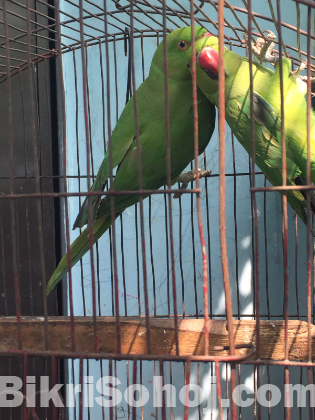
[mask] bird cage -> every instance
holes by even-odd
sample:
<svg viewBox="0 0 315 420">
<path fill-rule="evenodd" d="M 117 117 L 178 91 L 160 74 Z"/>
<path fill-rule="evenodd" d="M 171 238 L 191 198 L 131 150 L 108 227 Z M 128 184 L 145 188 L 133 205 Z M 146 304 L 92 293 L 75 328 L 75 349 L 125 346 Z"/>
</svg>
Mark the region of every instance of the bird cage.
<svg viewBox="0 0 315 420">
<path fill-rule="evenodd" d="M 203 1 L 91 0 L 2 0 L 0 27 L 2 52 L 0 58 L 1 121 L 0 210 L 1 273 L 0 418 L 21 419 L 119 419 L 234 419 L 314 418 L 314 364 L 313 360 L 314 310 L 314 257 L 312 183 L 312 85 L 314 45 L 314 2 L 309 0 L 227 1 Z M 278 169 L 282 180 L 271 185 L 261 167 L 255 138 L 257 93 L 253 71 L 247 79 L 249 147 L 246 152 L 228 123 L 225 106 L 225 80 L 231 76 L 225 70 L 223 46 L 255 64 L 271 38 L 275 44 L 269 62 L 261 64 L 270 72 L 280 71 L 277 94 L 282 100 L 275 125 L 282 150 L 290 149 L 285 123 L 294 116 L 286 116 L 285 58 L 290 58 L 291 75 L 305 91 L 307 132 L 305 140 L 305 178 L 293 185 L 287 182 L 288 165 L 285 158 Z M 158 94 L 140 94 L 138 88 L 148 76 L 154 52 L 174 29 L 203 27 L 218 40 L 218 100 L 214 131 L 204 152 L 198 154 L 198 136 L 203 128 L 198 122 L 199 102 L 197 40 L 192 35 L 190 67 L 192 135 L 182 143 L 191 147 L 191 161 L 183 172 L 190 174 L 186 185 L 172 181 L 170 155 L 174 115 L 181 115 L 182 126 L 190 116 L 182 112 L 183 102 L 171 107 L 172 88 L 165 77 Z M 164 112 L 159 127 L 165 152 L 167 177 L 157 188 L 145 188 L 141 160 L 141 110 L 159 100 Z M 133 101 L 134 146 L 136 155 L 137 188 L 114 190 L 117 173 L 113 130 L 131 97 Z M 108 230 L 99 237 L 92 222 L 80 229 L 71 229 L 86 198 L 88 216 L 91 220 L 95 198 L 108 200 L 110 211 Z M 66 274 L 50 294 L 45 294 L 48 283 L 63 254 L 67 262 Z M 70 245 L 86 234 L 86 254 L 71 267 Z M 109 158 L 109 181 L 95 191 L 92 187 L 107 151 Z M 300 217 L 289 204 L 292 190 L 306 199 Z M 118 213 L 118 198 L 136 197 L 133 203 Z M 161 72 L 170 75 L 169 53 L 161 57 Z M 149 125 L 158 115 L 150 115 Z"/>
</svg>

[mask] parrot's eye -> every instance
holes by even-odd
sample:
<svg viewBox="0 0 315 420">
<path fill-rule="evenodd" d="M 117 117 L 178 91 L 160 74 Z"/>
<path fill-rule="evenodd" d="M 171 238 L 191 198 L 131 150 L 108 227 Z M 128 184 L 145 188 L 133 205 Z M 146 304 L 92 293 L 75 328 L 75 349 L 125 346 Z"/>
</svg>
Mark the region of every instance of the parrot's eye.
<svg viewBox="0 0 315 420">
<path fill-rule="evenodd" d="M 180 50 L 184 50 L 188 48 L 189 44 L 182 40 L 178 42 L 177 46 Z"/>
</svg>

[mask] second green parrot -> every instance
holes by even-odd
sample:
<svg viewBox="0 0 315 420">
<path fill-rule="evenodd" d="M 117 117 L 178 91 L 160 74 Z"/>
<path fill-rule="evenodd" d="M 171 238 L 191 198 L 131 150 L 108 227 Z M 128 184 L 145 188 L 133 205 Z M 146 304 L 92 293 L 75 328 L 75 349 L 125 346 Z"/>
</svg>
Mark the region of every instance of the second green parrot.
<svg viewBox="0 0 315 420">
<path fill-rule="evenodd" d="M 252 62 L 253 84 L 253 107 L 255 138 L 255 162 L 273 186 L 282 185 L 281 110 L 280 81 L 280 67 L 276 61 L 275 71 L 268 68 L 257 62 Z M 284 127 L 286 144 L 287 176 L 287 185 L 305 185 L 307 176 L 307 121 L 306 84 L 297 77 L 291 73 L 291 61 L 283 57 L 284 119 Z M 225 110 L 226 120 L 233 133 L 249 154 L 251 154 L 250 99 L 250 64 L 248 58 L 243 57 L 225 48 L 224 53 L 225 83 Z M 205 36 L 196 40 L 197 64 L 197 84 L 212 104 L 219 106 L 218 77 L 219 73 L 219 57 L 218 38 L 208 33 L 204 30 Z M 306 195 L 304 191 L 287 191 L 288 202 L 306 224 Z M 310 155 L 311 171 L 311 181 L 315 183 L 315 116 L 311 110 L 310 121 L 310 135 L 311 151 Z M 315 195 L 311 193 L 311 209 L 315 213 Z M 191 60 L 190 51 L 187 58 Z"/>
</svg>

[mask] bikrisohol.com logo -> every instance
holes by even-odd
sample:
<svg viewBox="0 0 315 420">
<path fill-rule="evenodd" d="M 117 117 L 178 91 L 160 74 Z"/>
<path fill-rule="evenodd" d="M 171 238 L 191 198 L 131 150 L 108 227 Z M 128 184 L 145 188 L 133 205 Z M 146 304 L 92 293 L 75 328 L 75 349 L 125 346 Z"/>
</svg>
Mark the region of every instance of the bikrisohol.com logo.
<svg viewBox="0 0 315 420">
<path fill-rule="evenodd" d="M 140 407 L 146 405 L 151 397 L 149 390 L 143 384 L 133 384 L 122 390 L 120 389 L 121 381 L 113 376 L 104 376 L 94 382 L 94 376 L 83 376 L 83 384 L 56 384 L 49 390 L 49 376 L 41 376 L 37 382 L 35 376 L 27 376 L 24 385 L 21 378 L 14 376 L 0 376 L 0 407 L 18 407 L 25 401 L 27 407 L 36 407 L 36 403 L 43 407 L 48 407 L 51 402 L 57 407 L 75 407 L 81 393 L 84 407 L 92 407 L 96 404 L 105 407 L 116 407 L 124 400 L 130 407 Z M 186 385 L 179 389 L 172 384 L 163 384 L 163 376 L 153 376 L 153 383 L 152 400 L 153 407 L 175 407 L 178 399 L 182 405 L 192 408 L 204 403 L 208 406 L 203 409 L 204 414 L 208 410 L 217 408 L 218 401 L 216 377 L 211 377 L 211 393 L 206 395 L 202 388 L 195 384 Z M 315 384 L 304 385 L 300 384 L 285 384 L 283 392 L 286 397 L 284 401 L 284 407 L 293 407 L 294 393 L 296 393 L 297 407 L 306 407 L 307 399 L 307 393 L 309 393 L 309 406 L 315 407 Z M 256 398 L 259 404 L 264 407 L 272 407 L 280 403 L 282 396 L 280 389 L 274 384 L 264 384 L 257 389 Z M 240 407 L 248 407 L 254 404 L 253 394 L 248 392 L 248 388 L 243 384 L 235 386 L 231 396 L 235 404 Z M 226 408 L 230 406 L 230 399 L 221 398 L 221 407 Z M 66 400 L 61 399 L 60 392 L 63 386 L 65 389 Z"/>
</svg>

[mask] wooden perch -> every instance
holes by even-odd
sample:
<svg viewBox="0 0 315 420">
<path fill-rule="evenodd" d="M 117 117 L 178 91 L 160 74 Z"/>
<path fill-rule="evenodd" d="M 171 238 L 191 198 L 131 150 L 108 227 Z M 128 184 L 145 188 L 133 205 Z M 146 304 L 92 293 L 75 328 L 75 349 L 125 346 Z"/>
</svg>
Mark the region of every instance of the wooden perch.
<svg viewBox="0 0 315 420">
<path fill-rule="evenodd" d="M 261 347 L 260 358 L 265 359 L 279 360 L 284 359 L 284 321 L 261 321 L 260 326 Z M 128 318 L 122 317 L 120 322 L 121 333 L 122 354 L 147 354 L 145 318 Z M 179 341 L 180 355 L 204 355 L 204 319 L 179 319 Z M 175 354 L 175 338 L 174 321 L 170 319 L 158 319 L 150 318 L 151 342 L 151 352 L 155 355 L 164 355 Z M 70 317 L 52 317 L 48 319 L 49 350 L 61 352 L 71 351 L 71 328 Z M 23 317 L 21 323 L 22 345 L 23 349 L 41 351 L 45 350 L 44 329 L 44 319 L 40 317 Z M 288 322 L 289 360 L 307 360 L 307 350 L 308 330 L 306 321 L 291 320 Z M 99 352 L 106 353 L 116 353 L 116 323 L 114 317 L 98 317 L 97 322 L 99 346 Z M 93 322 L 92 317 L 75 317 L 75 326 L 76 348 L 77 352 L 94 352 L 93 341 Z M 0 350 L 5 352 L 14 350 L 18 348 L 17 333 L 17 321 L 15 317 L 1 317 L 0 322 Z M 210 355 L 228 355 L 228 351 L 216 351 L 213 347 L 228 345 L 227 321 L 223 320 L 210 320 L 209 325 L 210 336 L 209 341 Z M 242 344 L 255 343 L 255 320 L 234 321 L 234 327 L 236 344 Z M 315 326 L 311 324 L 312 344 L 312 355 L 315 360 Z M 249 350 L 247 349 L 239 349 L 236 354 L 245 355 Z"/>
</svg>

